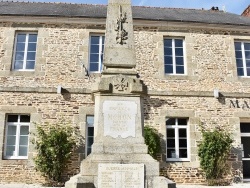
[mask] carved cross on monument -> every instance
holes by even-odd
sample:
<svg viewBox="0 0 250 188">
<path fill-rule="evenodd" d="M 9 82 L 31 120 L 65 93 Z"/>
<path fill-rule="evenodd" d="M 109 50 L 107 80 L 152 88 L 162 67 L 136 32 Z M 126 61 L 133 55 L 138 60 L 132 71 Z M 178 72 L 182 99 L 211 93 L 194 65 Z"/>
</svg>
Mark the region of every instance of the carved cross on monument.
<svg viewBox="0 0 250 188">
<path fill-rule="evenodd" d="M 117 35 L 116 37 L 117 43 L 122 44 L 120 45 L 126 44 L 126 41 L 124 41 L 128 39 L 128 32 L 125 30 L 123 25 L 126 23 L 129 23 L 125 21 L 127 20 L 126 14 L 126 11 L 123 15 L 122 8 L 123 7 L 119 6 L 120 16 L 117 20 L 117 28 L 114 30 L 117 31 Z"/>
</svg>

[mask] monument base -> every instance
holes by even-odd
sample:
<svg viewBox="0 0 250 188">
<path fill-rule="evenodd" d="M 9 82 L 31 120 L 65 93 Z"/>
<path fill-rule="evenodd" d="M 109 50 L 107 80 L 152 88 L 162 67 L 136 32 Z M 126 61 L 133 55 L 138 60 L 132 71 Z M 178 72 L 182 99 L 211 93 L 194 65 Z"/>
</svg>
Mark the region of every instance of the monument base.
<svg viewBox="0 0 250 188">
<path fill-rule="evenodd" d="M 94 185 L 94 179 L 97 179 L 97 177 L 91 176 L 83 176 L 79 174 L 70 178 L 70 180 L 65 183 L 65 188 L 100 188 Z M 145 180 L 145 188 L 176 188 L 176 183 L 164 177 L 159 176 L 155 176 L 153 177 L 149 177 L 149 178 Z M 106 187 L 104 188 L 108 188 L 110 187 Z"/>
<path fill-rule="evenodd" d="M 170 180 L 164 177 L 159 176 L 159 162 L 153 159 L 150 155 L 146 154 L 101 154 L 91 153 L 86 159 L 82 161 L 81 168 L 81 173 L 73 177 L 65 184 L 65 188 L 109 188 L 109 186 L 100 186 L 100 164 L 113 166 L 112 165 L 120 166 L 118 165 L 128 165 L 131 167 L 135 167 L 139 164 L 144 164 L 144 173 L 139 175 L 141 175 L 144 177 L 144 184 L 143 188 L 176 188 L 176 184 Z M 142 187 L 134 186 L 137 188 L 141 188 Z M 115 176 L 113 179 L 117 179 Z M 111 185 L 110 188 L 114 188 Z M 118 186 L 117 188 L 123 188 Z M 99 185 L 97 184 L 99 180 Z"/>
</svg>

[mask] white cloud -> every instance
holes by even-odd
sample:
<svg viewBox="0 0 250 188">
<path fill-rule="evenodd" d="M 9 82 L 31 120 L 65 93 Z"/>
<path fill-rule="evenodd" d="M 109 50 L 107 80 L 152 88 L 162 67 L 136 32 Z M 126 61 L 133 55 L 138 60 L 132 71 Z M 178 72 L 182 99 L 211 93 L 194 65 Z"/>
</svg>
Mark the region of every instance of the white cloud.
<svg viewBox="0 0 250 188">
<path fill-rule="evenodd" d="M 141 6 L 142 6 L 148 1 L 146 0 L 141 0 L 138 5 Z"/>
</svg>

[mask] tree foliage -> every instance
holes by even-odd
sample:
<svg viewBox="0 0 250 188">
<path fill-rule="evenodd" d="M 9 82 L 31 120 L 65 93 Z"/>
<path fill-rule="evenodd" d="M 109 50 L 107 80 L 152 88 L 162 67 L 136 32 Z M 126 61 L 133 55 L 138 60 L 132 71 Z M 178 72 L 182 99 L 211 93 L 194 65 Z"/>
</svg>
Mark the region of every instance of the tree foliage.
<svg viewBox="0 0 250 188">
<path fill-rule="evenodd" d="M 160 136 L 158 132 L 155 128 L 149 126 L 145 126 L 144 129 L 144 137 L 146 145 L 148 145 L 148 152 L 152 157 L 156 159 L 157 155 L 157 154 L 161 152 L 161 140 Z"/>
<path fill-rule="evenodd" d="M 223 131 L 219 130 L 215 130 L 213 131 L 203 131 L 202 134 L 203 139 L 202 140 L 199 146 L 198 151 L 198 155 L 200 159 L 200 165 L 204 172 L 207 180 L 218 180 L 224 178 L 222 177 L 228 173 L 227 162 L 227 160 L 229 156 L 232 145 L 233 140 L 228 132 Z"/>
<path fill-rule="evenodd" d="M 77 144 L 77 138 L 74 133 L 74 129 L 72 126 L 64 124 L 56 124 L 54 125 L 48 124 L 46 125 L 37 125 L 37 131 L 35 140 L 33 141 L 37 150 L 37 155 L 34 159 L 36 167 L 36 169 L 42 173 L 42 175 L 55 182 L 62 182 L 62 174 L 64 171 L 71 156 L 73 151 Z"/>
</svg>

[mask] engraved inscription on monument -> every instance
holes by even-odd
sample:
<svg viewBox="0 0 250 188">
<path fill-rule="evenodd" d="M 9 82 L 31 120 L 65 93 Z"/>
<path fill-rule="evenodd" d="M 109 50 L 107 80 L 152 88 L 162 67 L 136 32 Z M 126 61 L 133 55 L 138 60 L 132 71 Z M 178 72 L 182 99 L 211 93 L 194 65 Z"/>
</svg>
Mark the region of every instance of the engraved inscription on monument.
<svg viewBox="0 0 250 188">
<path fill-rule="evenodd" d="M 98 188 L 144 188 L 144 164 L 99 164 L 98 169 Z"/>
<path fill-rule="evenodd" d="M 135 138 L 135 120 L 137 113 L 137 104 L 133 101 L 104 101 L 103 105 L 104 125 L 104 136 L 110 136 L 114 138 L 116 138 L 119 136 L 123 137 L 121 138 L 126 138 L 130 136 Z"/>
</svg>

